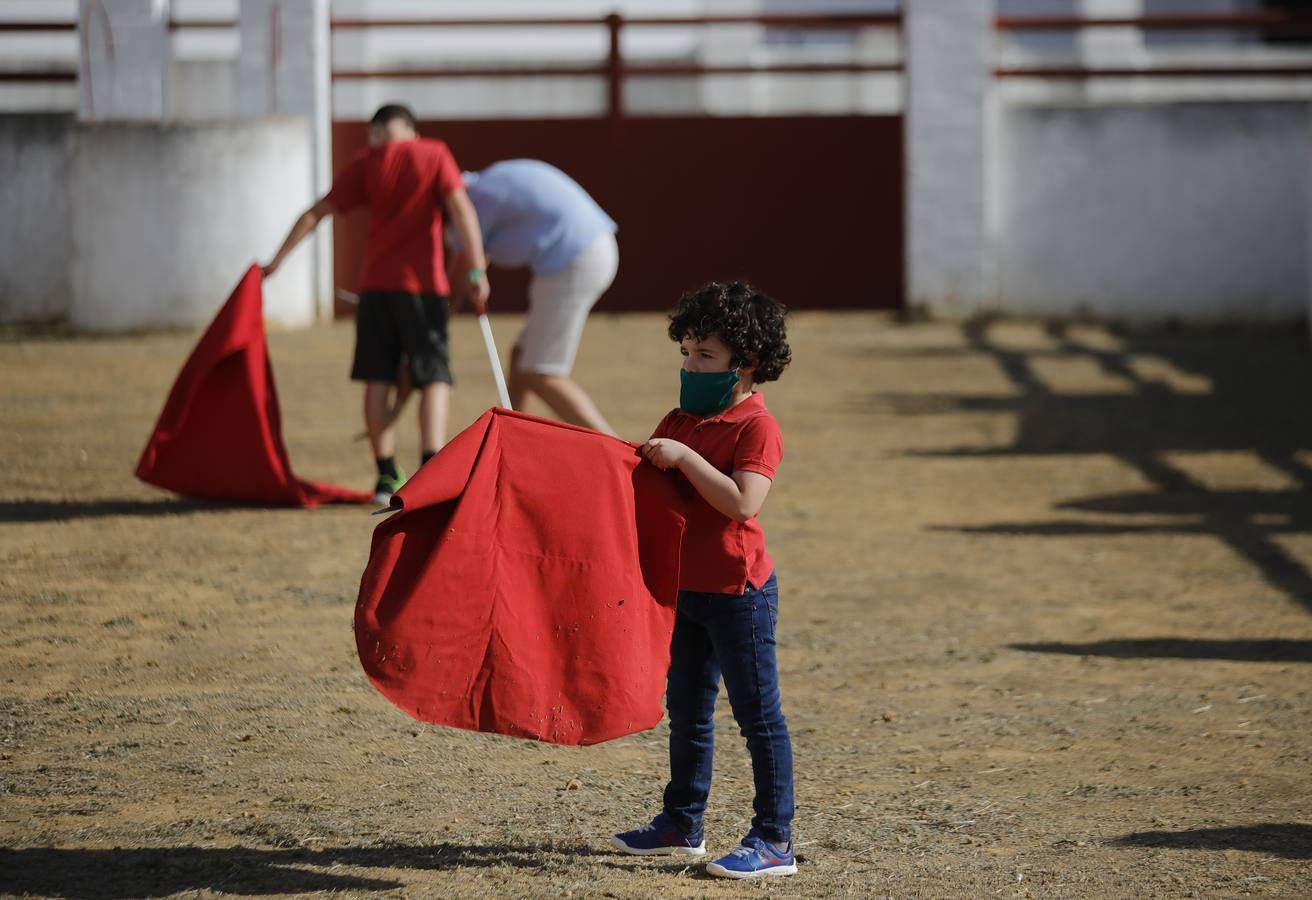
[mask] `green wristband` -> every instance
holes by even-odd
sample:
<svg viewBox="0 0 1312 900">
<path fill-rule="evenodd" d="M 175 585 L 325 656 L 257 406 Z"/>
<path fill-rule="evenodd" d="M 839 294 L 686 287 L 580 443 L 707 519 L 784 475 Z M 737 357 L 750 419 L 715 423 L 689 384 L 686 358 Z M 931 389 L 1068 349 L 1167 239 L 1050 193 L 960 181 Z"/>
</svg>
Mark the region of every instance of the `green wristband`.
<svg viewBox="0 0 1312 900">
<path fill-rule="evenodd" d="M 477 285 L 485 278 L 485 270 L 478 268 L 470 268 L 468 275 L 469 283 L 472 285 Z"/>
</svg>

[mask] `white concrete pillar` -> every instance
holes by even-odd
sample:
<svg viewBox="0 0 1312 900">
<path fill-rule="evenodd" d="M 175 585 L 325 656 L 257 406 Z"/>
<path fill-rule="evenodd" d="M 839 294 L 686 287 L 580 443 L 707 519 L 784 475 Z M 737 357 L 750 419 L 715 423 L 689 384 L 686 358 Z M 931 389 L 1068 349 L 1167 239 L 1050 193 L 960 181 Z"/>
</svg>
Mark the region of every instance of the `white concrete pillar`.
<svg viewBox="0 0 1312 900">
<path fill-rule="evenodd" d="M 306 118 L 311 132 L 313 161 L 311 201 L 327 193 L 332 179 L 331 41 L 329 0 L 241 0 L 240 17 L 241 49 L 238 70 L 238 106 L 242 116 L 292 115 Z M 314 256 L 315 304 L 321 318 L 331 318 L 333 309 L 332 230 L 326 225 L 320 227 L 310 242 Z"/>
<path fill-rule="evenodd" d="M 120 119 L 155 120 L 162 119 L 168 107 L 167 87 L 170 58 L 169 31 L 169 0 L 79 0 L 79 116 L 83 121 Z"/>
<path fill-rule="evenodd" d="M 923 305 L 936 315 L 962 316 L 994 302 L 992 250 L 987 221 L 988 115 L 993 47 L 993 0 L 914 0 L 904 6 L 905 79 L 907 299 L 909 304 Z"/>
</svg>

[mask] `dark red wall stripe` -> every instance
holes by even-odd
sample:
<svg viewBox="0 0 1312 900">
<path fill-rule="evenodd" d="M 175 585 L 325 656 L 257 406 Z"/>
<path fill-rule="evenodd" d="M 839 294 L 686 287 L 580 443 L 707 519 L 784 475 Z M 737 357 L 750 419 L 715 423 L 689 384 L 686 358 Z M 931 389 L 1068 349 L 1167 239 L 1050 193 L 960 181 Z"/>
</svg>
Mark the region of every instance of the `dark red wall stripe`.
<svg viewBox="0 0 1312 900">
<path fill-rule="evenodd" d="M 864 309 L 901 307 L 904 280 L 902 119 L 898 116 L 778 118 L 625 118 L 621 119 L 450 121 L 421 123 L 421 133 L 447 141 L 463 169 L 478 169 L 503 158 L 539 158 L 560 167 L 584 186 L 619 224 L 620 271 L 599 310 L 665 310 L 682 292 L 710 279 L 745 278 L 797 309 Z M 363 213 L 335 223 L 337 286 L 354 291 L 365 228 Z M 492 271 L 494 308 L 512 311 L 524 309 L 527 273 Z M 334 163 L 341 166 L 366 141 L 366 123 L 345 122 L 334 125 Z"/>
</svg>

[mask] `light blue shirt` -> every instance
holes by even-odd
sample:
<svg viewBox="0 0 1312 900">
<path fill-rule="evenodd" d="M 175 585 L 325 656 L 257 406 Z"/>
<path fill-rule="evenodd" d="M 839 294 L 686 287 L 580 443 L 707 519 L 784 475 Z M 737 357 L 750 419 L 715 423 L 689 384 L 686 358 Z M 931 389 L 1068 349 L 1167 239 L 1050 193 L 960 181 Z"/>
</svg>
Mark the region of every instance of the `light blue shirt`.
<svg viewBox="0 0 1312 900">
<path fill-rule="evenodd" d="M 478 216 L 486 253 L 492 263 L 507 267 L 529 266 L 536 274 L 554 274 L 567 268 L 579 254 L 603 234 L 617 232 L 617 225 L 580 186 L 560 170 L 544 162 L 528 159 L 514 159 L 495 163 L 481 172 L 464 172 L 465 187 Z M 459 250 L 459 236 L 450 228 L 448 241 Z"/>
</svg>

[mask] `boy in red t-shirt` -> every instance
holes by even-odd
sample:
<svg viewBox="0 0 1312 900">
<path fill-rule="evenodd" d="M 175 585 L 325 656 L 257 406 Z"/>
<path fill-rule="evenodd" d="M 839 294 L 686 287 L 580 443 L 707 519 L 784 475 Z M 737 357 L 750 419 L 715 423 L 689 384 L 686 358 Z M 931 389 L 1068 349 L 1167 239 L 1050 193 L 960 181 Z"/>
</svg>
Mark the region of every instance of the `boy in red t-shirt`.
<svg viewBox="0 0 1312 900">
<path fill-rule="evenodd" d="M 410 380 L 420 391 L 419 416 L 422 464 L 444 444 L 451 377 L 447 340 L 449 286 L 443 258 L 442 222 L 444 208 L 471 257 L 469 298 L 476 312 L 485 311 L 489 292 L 482 239 L 476 213 L 464 187 L 460 169 L 445 142 L 418 137 L 413 112 L 401 105 L 380 107 L 370 122 L 369 146 L 340 170 L 329 193 L 299 218 L 275 256 L 262 270 L 270 277 L 288 255 L 328 215 L 367 206 L 369 219 L 356 320 L 356 340 L 351 379 L 364 382 L 364 416 L 378 471 L 375 499 L 384 505 L 405 480 L 395 460 L 395 437 L 388 405 L 389 390 L 397 383 L 404 358 Z"/>
<path fill-rule="evenodd" d="M 711 283 L 681 299 L 671 319 L 668 332 L 682 352 L 680 406 L 668 414 L 640 450 L 644 459 L 659 468 L 681 472 L 688 490 L 677 612 L 667 684 L 667 705 L 670 721 L 670 779 L 664 791 L 663 810 L 650 824 L 612 837 L 613 846 L 633 854 L 704 855 L 703 817 L 711 784 L 714 730 L 713 716 L 721 675 L 725 681 L 732 709 L 750 751 L 755 785 L 753 826 L 738 848 L 707 866 L 708 874 L 738 879 L 796 873 L 791 831 L 794 803 L 791 742 L 780 704 L 775 639 L 778 604 L 777 583 L 757 517 L 783 455 L 782 431 L 753 386 L 776 379 L 792 359 L 785 335 L 785 307 L 745 283 Z"/>
</svg>

